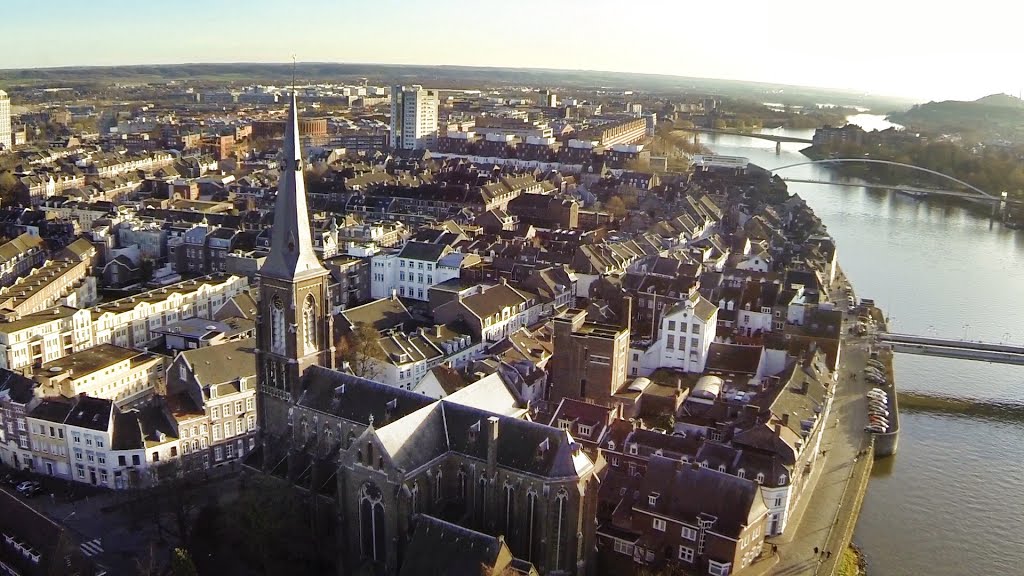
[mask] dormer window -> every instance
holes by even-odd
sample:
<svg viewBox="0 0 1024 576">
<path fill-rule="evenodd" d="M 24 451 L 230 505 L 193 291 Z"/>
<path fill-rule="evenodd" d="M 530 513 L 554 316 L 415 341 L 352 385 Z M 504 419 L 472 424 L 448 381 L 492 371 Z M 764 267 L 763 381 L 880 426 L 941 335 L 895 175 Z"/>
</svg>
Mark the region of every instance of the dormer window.
<svg viewBox="0 0 1024 576">
<path fill-rule="evenodd" d="M 764 482 L 765 477 L 763 473 L 758 473 L 756 476 L 756 483 L 761 484 Z"/>
<path fill-rule="evenodd" d="M 718 467 L 718 471 L 724 473 L 726 472 L 726 467 L 724 464 L 720 464 Z"/>
<path fill-rule="evenodd" d="M 629 454 L 634 455 L 638 454 L 638 445 L 635 443 L 629 445 Z"/>
<path fill-rule="evenodd" d="M 741 468 L 737 472 L 737 477 L 741 479 L 745 479 L 746 478 L 746 474 L 745 470 Z"/>
<path fill-rule="evenodd" d="M 607 449 L 611 451 L 613 451 L 616 449 L 616 445 L 614 441 L 609 441 L 607 444 Z"/>
<path fill-rule="evenodd" d="M 700 467 L 703 468 L 708 468 L 708 462 L 709 461 L 705 460 L 701 462 L 700 463 Z"/>
<path fill-rule="evenodd" d="M 660 494 L 656 492 L 653 492 L 649 494 L 649 496 L 648 501 L 650 506 L 656 506 Z"/>
<path fill-rule="evenodd" d="M 565 419 L 559 419 L 558 424 L 559 429 L 564 430 L 569 430 L 571 427 L 571 420 Z"/>
<path fill-rule="evenodd" d="M 588 425 L 578 425 L 578 432 L 581 436 L 588 437 L 592 434 L 592 426 Z"/>
</svg>

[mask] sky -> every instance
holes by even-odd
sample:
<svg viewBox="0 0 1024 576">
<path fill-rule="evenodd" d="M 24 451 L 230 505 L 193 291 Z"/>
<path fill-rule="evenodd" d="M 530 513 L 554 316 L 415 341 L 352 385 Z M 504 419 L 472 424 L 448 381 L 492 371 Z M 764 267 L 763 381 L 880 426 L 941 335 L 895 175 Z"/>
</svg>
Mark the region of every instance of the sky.
<svg viewBox="0 0 1024 576">
<path fill-rule="evenodd" d="M 153 64 L 196 62 L 288 62 L 294 54 L 298 61 L 562 68 L 653 73 L 813 86 L 913 98 L 918 100 L 973 99 L 999 91 L 1017 95 L 1024 87 L 1021 60 L 1024 48 L 1016 39 L 1024 5 L 1006 0 L 975 0 L 969 3 L 914 0 L 862 0 L 846 3 L 833 0 L 734 0 L 730 2 L 693 2 L 686 0 L 369 0 L 87 0 L 1 0 L 0 35 L 6 48 L 0 51 L 0 69 L 67 66 Z"/>
</svg>

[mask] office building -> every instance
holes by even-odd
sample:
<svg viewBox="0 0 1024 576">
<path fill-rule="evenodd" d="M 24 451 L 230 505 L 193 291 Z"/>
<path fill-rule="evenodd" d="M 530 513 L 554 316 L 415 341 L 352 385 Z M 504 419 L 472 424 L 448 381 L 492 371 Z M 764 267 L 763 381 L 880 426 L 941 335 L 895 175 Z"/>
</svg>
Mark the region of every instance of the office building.
<svg viewBox="0 0 1024 576">
<path fill-rule="evenodd" d="M 13 146 L 12 137 L 10 100 L 6 92 L 0 90 L 0 148 L 9 149 Z"/>
<path fill-rule="evenodd" d="M 429 148 L 435 144 L 438 131 L 438 95 L 436 90 L 427 90 L 417 84 L 410 87 L 396 85 L 392 90 L 391 121 L 390 127 L 391 131 L 390 148 L 411 150 Z"/>
</svg>

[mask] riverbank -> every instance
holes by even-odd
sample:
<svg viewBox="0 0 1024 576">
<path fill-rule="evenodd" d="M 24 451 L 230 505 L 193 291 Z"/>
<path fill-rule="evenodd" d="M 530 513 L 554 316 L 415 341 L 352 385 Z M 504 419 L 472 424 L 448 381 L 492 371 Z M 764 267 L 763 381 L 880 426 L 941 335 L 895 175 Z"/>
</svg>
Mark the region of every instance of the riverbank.
<svg viewBox="0 0 1024 576">
<path fill-rule="evenodd" d="M 837 569 L 836 576 L 867 576 L 866 565 L 866 561 L 861 550 L 852 544 L 844 550 Z"/>
</svg>

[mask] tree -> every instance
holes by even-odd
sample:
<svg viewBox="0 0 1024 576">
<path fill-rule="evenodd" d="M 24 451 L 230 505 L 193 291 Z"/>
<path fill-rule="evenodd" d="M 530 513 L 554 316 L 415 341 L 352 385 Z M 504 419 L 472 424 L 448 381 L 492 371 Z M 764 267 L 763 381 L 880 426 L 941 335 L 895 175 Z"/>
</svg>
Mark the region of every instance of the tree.
<svg viewBox="0 0 1024 576">
<path fill-rule="evenodd" d="M 11 172 L 5 171 L 0 173 L 0 203 L 7 205 L 13 203 L 15 196 L 18 183 L 18 178 Z"/>
<path fill-rule="evenodd" d="M 188 551 L 181 548 L 176 548 L 173 552 L 171 560 L 171 572 L 172 576 L 198 576 L 197 570 Z"/>
<path fill-rule="evenodd" d="M 385 358 L 383 351 L 379 345 L 380 335 L 373 327 L 362 322 L 358 322 L 348 333 L 342 336 L 336 346 L 339 360 L 347 365 L 347 371 L 356 376 L 373 380 L 383 375 L 383 367 L 381 363 Z"/>
<path fill-rule="evenodd" d="M 625 203 L 621 197 L 617 196 L 612 196 L 604 205 L 605 210 L 613 215 L 617 218 L 623 217 L 627 211 Z"/>
</svg>

